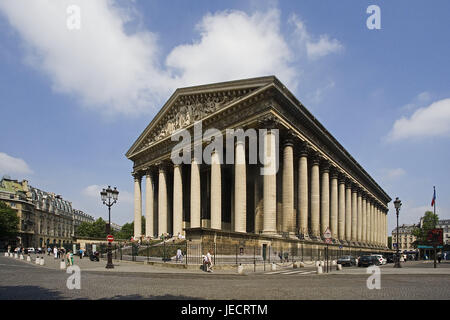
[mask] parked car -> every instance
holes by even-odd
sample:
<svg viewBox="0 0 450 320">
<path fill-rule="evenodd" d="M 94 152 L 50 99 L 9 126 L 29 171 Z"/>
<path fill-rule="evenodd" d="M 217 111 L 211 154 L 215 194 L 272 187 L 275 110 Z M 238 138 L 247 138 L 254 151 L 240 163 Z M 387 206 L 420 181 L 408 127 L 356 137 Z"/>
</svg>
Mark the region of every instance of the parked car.
<svg viewBox="0 0 450 320">
<path fill-rule="evenodd" d="M 375 256 L 377 258 L 381 265 L 385 265 L 387 263 L 387 259 L 382 255 L 378 254 L 372 254 L 372 256 Z"/>
<path fill-rule="evenodd" d="M 37 248 L 37 249 L 36 253 L 40 254 L 44 253 L 42 248 L 41 247 Z"/>
<path fill-rule="evenodd" d="M 368 255 L 364 255 L 366 256 L 361 256 L 358 262 L 358 267 L 367 267 L 373 265 L 380 265 L 380 261 L 379 260 L 376 256 Z"/>
<path fill-rule="evenodd" d="M 390 254 L 386 255 L 386 259 L 387 261 L 385 262 L 390 263 L 394 263 L 395 261 L 395 255 L 393 254 Z"/>
<path fill-rule="evenodd" d="M 35 253 L 35 248 L 31 247 L 29 248 L 27 248 L 27 252 L 28 254 L 33 253 Z"/>
<path fill-rule="evenodd" d="M 340 257 L 337 261 L 337 264 L 341 264 L 343 266 L 355 266 L 357 265 L 357 261 L 356 261 L 355 257 L 347 255 L 348 256 L 344 256 Z"/>
</svg>

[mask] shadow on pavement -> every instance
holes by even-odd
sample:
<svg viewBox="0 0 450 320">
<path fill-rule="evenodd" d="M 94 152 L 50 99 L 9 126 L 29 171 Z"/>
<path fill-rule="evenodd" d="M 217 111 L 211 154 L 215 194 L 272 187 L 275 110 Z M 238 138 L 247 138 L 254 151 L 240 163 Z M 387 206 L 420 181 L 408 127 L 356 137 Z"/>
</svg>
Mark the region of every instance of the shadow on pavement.
<svg viewBox="0 0 450 320">
<path fill-rule="evenodd" d="M 45 288 L 37 286 L 0 286 L 0 300 L 42 300 L 65 299 L 60 293 L 61 292 L 49 290 Z"/>
</svg>

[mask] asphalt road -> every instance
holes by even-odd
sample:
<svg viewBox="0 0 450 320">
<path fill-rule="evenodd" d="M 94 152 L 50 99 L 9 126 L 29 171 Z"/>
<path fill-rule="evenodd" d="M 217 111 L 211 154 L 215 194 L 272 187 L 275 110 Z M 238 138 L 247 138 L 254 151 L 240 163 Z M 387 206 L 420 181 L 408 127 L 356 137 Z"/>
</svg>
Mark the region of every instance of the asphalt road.
<svg viewBox="0 0 450 320">
<path fill-rule="evenodd" d="M 366 284 L 369 274 L 351 274 L 351 270 L 340 273 L 336 272 L 324 275 L 308 274 L 285 274 L 249 273 L 245 275 L 209 273 L 142 273 L 81 271 L 81 289 L 68 290 L 66 283 L 69 276 L 65 271 L 46 268 L 14 259 L 0 256 L 0 299 L 168 299 L 237 299 L 241 300 L 254 299 L 346 299 L 361 300 L 386 299 L 390 300 L 407 299 L 441 299 L 448 300 L 450 296 L 450 274 L 381 274 L 381 289 L 368 289 Z"/>
</svg>

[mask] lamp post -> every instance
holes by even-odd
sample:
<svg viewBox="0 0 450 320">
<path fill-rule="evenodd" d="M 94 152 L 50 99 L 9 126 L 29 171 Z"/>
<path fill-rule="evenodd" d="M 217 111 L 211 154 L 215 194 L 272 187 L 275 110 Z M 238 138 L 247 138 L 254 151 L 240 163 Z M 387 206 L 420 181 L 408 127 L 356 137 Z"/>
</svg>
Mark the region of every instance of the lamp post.
<svg viewBox="0 0 450 320">
<path fill-rule="evenodd" d="M 117 202 L 118 198 L 119 191 L 118 191 L 115 186 L 113 191 L 110 186 L 105 190 L 104 188 L 100 193 L 102 202 L 108 207 L 109 218 L 109 222 L 106 230 L 108 234 L 109 235 L 111 231 L 111 207 Z M 107 262 L 106 268 L 114 268 L 114 266 L 112 262 L 112 246 L 110 241 L 108 241 L 108 245 Z"/>
<path fill-rule="evenodd" d="M 399 200 L 398 196 L 394 202 L 394 206 L 396 210 L 397 221 L 396 240 L 396 245 L 397 249 L 396 256 L 396 260 L 394 266 L 394 268 L 401 268 L 400 260 L 399 245 L 399 228 L 398 224 L 399 218 L 399 212 L 402 204 L 400 198 Z"/>
</svg>

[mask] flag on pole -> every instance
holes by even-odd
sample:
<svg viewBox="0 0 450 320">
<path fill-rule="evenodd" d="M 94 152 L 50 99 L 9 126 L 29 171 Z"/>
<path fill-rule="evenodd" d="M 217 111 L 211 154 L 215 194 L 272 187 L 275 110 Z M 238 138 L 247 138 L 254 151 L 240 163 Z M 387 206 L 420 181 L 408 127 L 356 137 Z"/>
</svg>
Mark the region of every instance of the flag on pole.
<svg viewBox="0 0 450 320">
<path fill-rule="evenodd" d="M 431 204 L 432 208 L 435 204 L 436 194 L 435 188 L 434 186 L 434 191 L 432 200 Z"/>
</svg>

